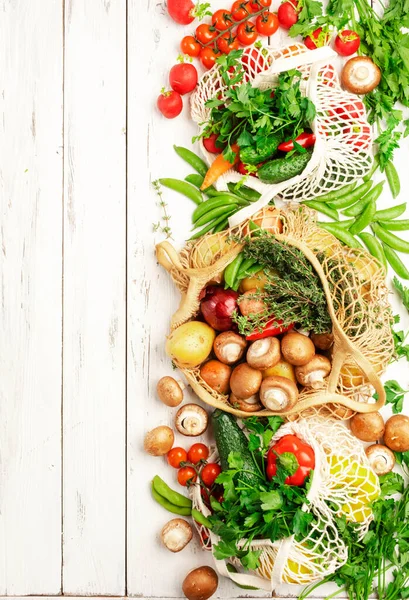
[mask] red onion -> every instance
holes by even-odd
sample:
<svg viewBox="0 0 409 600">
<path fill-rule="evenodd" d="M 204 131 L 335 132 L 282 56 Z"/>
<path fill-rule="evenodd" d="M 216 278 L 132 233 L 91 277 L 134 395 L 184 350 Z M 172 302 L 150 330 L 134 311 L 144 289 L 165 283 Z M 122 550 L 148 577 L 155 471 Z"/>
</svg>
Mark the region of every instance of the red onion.
<svg viewBox="0 0 409 600">
<path fill-rule="evenodd" d="M 212 285 L 205 288 L 201 295 L 201 312 L 206 322 L 217 331 L 226 331 L 233 328 L 232 314 L 238 310 L 237 300 L 240 294 L 232 290 L 225 290 L 221 287 Z"/>
</svg>

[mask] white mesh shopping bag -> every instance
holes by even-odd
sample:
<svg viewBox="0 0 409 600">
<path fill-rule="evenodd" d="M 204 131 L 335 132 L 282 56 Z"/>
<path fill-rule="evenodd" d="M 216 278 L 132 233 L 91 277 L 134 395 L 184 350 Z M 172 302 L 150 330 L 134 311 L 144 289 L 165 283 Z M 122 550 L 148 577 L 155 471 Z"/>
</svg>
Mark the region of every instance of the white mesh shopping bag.
<svg viewBox="0 0 409 600">
<path fill-rule="evenodd" d="M 276 195 L 286 203 L 310 200 L 329 191 L 336 190 L 361 178 L 369 172 L 373 161 L 372 149 L 373 135 L 367 120 L 365 108 L 360 97 L 345 91 L 341 88 L 334 64 L 336 53 L 327 46 L 309 51 L 303 44 L 296 43 L 281 49 L 252 46 L 245 49 L 240 59 L 245 73 L 244 79 L 253 85 L 265 89 L 275 87 L 279 73 L 296 68 L 302 73 L 302 91 L 316 106 L 316 116 L 310 127 L 317 137 L 311 159 L 301 174 L 279 184 L 267 184 L 252 176 L 247 177 L 246 185 L 259 191 L 262 195 L 258 201 L 236 213 L 230 220 L 230 226 L 235 226 L 264 206 Z M 200 131 L 209 119 L 211 110 L 206 105 L 207 100 L 217 97 L 222 99 L 225 86 L 217 64 L 212 69 L 204 74 L 191 98 L 191 111 L 193 120 L 198 123 Z M 225 190 L 228 182 L 238 182 L 243 176 L 231 169 L 216 181 L 216 189 Z M 200 148 L 208 165 L 214 160 L 214 155 L 206 151 L 201 141 Z"/>
</svg>

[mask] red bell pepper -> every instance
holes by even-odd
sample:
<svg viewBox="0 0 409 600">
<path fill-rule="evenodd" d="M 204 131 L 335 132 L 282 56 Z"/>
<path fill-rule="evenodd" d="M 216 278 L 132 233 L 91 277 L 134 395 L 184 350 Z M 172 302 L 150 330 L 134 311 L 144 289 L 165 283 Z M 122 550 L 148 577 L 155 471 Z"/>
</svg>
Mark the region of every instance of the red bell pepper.
<svg viewBox="0 0 409 600">
<path fill-rule="evenodd" d="M 274 319 L 269 320 L 261 331 L 257 329 L 252 333 L 246 336 L 246 340 L 251 341 L 255 341 L 261 339 L 278 335 L 282 333 L 286 332 L 294 327 L 294 323 L 287 326 L 282 326 L 283 320 L 278 320 Z"/>
<path fill-rule="evenodd" d="M 301 147 L 306 148 L 313 146 L 315 144 L 316 138 L 315 134 L 311 133 L 303 132 L 295 139 L 296 143 L 300 145 Z M 291 139 L 281 143 L 278 147 L 278 150 L 285 152 L 288 152 L 294 150 L 294 141 Z"/>
<path fill-rule="evenodd" d="M 299 466 L 293 475 L 287 477 L 285 483 L 289 485 L 302 486 L 312 469 L 315 469 L 315 454 L 312 448 L 297 437 L 296 435 L 289 434 L 284 436 L 273 446 L 270 449 L 267 456 L 267 476 L 270 480 L 277 474 L 277 455 L 281 455 L 285 453 L 293 454 L 297 460 Z"/>
</svg>

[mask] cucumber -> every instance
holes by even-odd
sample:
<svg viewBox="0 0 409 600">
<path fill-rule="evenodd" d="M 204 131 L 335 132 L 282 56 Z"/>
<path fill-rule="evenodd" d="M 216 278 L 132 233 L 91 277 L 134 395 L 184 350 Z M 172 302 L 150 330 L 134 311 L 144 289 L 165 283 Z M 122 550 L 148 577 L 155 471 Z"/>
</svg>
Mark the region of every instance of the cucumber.
<svg viewBox="0 0 409 600">
<path fill-rule="evenodd" d="M 268 137 L 263 149 L 258 149 L 252 146 L 247 146 L 243 147 L 240 151 L 240 159 L 243 163 L 252 165 L 256 165 L 272 157 L 276 154 L 278 149 L 278 145 L 282 142 L 282 136 L 278 134 L 274 134 Z"/>
<path fill-rule="evenodd" d="M 257 174 L 260 180 L 266 183 L 271 183 L 269 184 L 278 183 L 287 180 L 301 173 L 305 168 L 311 158 L 312 150 L 307 150 L 307 152 L 293 155 L 289 158 L 280 158 L 270 161 L 265 164 L 258 170 Z"/>
<path fill-rule="evenodd" d="M 219 453 L 222 471 L 229 469 L 228 458 L 231 452 L 238 452 L 243 460 L 243 471 L 240 475 L 240 480 L 252 486 L 258 486 L 260 483 L 260 478 L 257 474 L 257 469 L 251 453 L 248 448 L 248 441 L 243 431 L 240 429 L 234 416 L 217 409 L 212 413 L 212 422 L 216 443 Z"/>
</svg>

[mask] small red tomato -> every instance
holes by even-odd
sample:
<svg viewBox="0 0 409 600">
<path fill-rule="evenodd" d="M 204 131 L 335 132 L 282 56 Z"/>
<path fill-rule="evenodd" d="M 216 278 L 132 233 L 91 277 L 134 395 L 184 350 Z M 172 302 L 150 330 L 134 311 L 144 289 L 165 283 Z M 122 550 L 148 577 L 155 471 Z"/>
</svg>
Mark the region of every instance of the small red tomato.
<svg viewBox="0 0 409 600">
<path fill-rule="evenodd" d="M 236 0 L 233 4 L 231 10 L 231 15 L 235 21 L 240 21 L 246 18 L 252 11 L 249 1 Z"/>
<path fill-rule="evenodd" d="M 229 54 L 231 51 L 239 49 L 239 42 L 237 36 L 231 34 L 231 32 L 227 32 L 227 33 L 221 36 L 217 41 L 217 45 L 220 51 L 225 54 Z"/>
<path fill-rule="evenodd" d="M 257 172 L 249 172 L 246 167 L 246 165 L 242 162 L 240 161 L 237 166 L 237 169 L 240 174 L 245 175 L 243 176 L 250 175 L 256 177 L 257 177 Z M 260 166 L 262 165 L 257 165 Z"/>
<path fill-rule="evenodd" d="M 253 12 L 257 12 L 263 9 L 263 8 L 267 8 L 271 6 L 272 2 L 272 0 L 252 0 L 250 4 L 251 8 Z"/>
<path fill-rule="evenodd" d="M 325 45 L 328 43 L 329 39 L 327 32 L 323 32 L 323 30 L 320 26 L 304 39 L 304 42 L 308 49 L 312 50 Z"/>
<path fill-rule="evenodd" d="M 204 67 L 208 69 L 212 68 L 216 62 L 217 55 L 212 48 L 208 47 L 202 49 L 200 55 L 200 59 Z"/>
<path fill-rule="evenodd" d="M 224 490 L 223 486 L 219 485 L 216 485 L 215 489 L 213 490 L 212 495 L 216 500 L 218 502 L 221 504 L 224 502 Z"/>
<path fill-rule="evenodd" d="M 185 486 L 185 487 L 195 482 L 197 478 L 197 476 L 195 470 L 191 467 L 187 466 L 179 469 L 177 476 L 178 481 L 180 485 Z"/>
<path fill-rule="evenodd" d="M 205 444 L 201 443 L 196 443 L 192 445 L 187 454 L 188 459 L 190 463 L 196 464 L 202 460 L 206 460 L 209 455 L 209 449 Z"/>
<path fill-rule="evenodd" d="M 208 152 L 216 154 L 220 154 L 223 150 L 223 148 L 216 145 L 217 139 L 218 141 L 218 136 L 216 133 L 212 133 L 209 137 L 205 138 L 203 138 L 203 144 L 205 148 Z"/>
<path fill-rule="evenodd" d="M 212 19 L 212 26 L 219 31 L 224 31 L 228 29 L 232 24 L 234 20 L 230 12 L 224 9 L 219 9 L 213 14 Z"/>
<path fill-rule="evenodd" d="M 365 113 L 365 109 L 361 101 L 357 101 L 352 104 L 349 104 L 335 108 L 335 113 L 345 120 L 350 119 L 358 119 L 363 117 Z"/>
<path fill-rule="evenodd" d="M 201 23 L 196 29 L 195 34 L 197 41 L 204 45 L 212 41 L 218 35 L 217 31 L 208 24 Z"/>
<path fill-rule="evenodd" d="M 183 103 L 181 95 L 179 93 L 172 90 L 173 91 L 163 91 L 160 95 L 157 100 L 157 106 L 159 110 L 166 118 L 171 119 L 177 117 L 181 112 L 183 108 Z"/>
<path fill-rule="evenodd" d="M 221 466 L 216 463 L 209 463 L 205 465 L 201 472 L 201 477 L 204 484 L 209 488 L 214 484 L 218 476 L 221 472 Z"/>
<path fill-rule="evenodd" d="M 238 26 L 237 31 L 237 36 L 239 41 L 241 45 L 245 46 L 253 44 L 257 40 L 258 36 L 255 26 L 250 20 L 246 22 L 242 23 Z"/>
<path fill-rule="evenodd" d="M 257 30 L 260 35 L 269 36 L 273 35 L 277 30 L 279 26 L 279 21 L 277 15 L 268 11 L 266 11 L 257 17 L 256 22 L 256 26 Z"/>
<path fill-rule="evenodd" d="M 294 5 L 291 1 L 287 1 L 282 3 L 278 9 L 277 15 L 280 23 L 283 28 L 290 29 L 298 20 L 298 5 Z"/>
<path fill-rule="evenodd" d="M 358 123 L 350 127 L 345 127 L 343 130 L 343 134 L 347 136 L 347 142 L 353 146 L 355 151 L 368 148 L 370 144 L 371 136 L 371 130 L 370 126 L 365 124 Z"/>
<path fill-rule="evenodd" d="M 168 12 L 172 19 L 177 23 L 186 25 L 191 23 L 195 18 L 194 10 L 195 6 L 192 0 L 168 0 L 167 5 Z"/>
<path fill-rule="evenodd" d="M 196 87 L 198 79 L 198 74 L 196 68 L 190 63 L 179 63 L 171 68 L 169 75 L 169 81 L 172 89 L 182 95 L 191 92 Z"/>
<path fill-rule="evenodd" d="M 255 48 L 245 49 L 241 58 L 242 65 L 245 71 L 250 74 L 263 72 L 264 68 L 264 63 L 262 54 Z"/>
<path fill-rule="evenodd" d="M 360 45 L 360 39 L 359 35 L 355 32 L 351 30 L 345 30 L 337 34 L 335 39 L 334 46 L 336 52 L 342 56 L 349 56 L 357 52 Z"/>
<path fill-rule="evenodd" d="M 185 36 L 181 41 L 180 47 L 182 53 L 187 55 L 191 57 L 198 57 L 200 53 L 201 49 L 201 45 L 196 40 L 193 36 Z"/>
<path fill-rule="evenodd" d="M 188 457 L 187 453 L 183 448 L 179 447 L 174 447 L 168 452 L 167 457 L 167 458 L 169 465 L 175 468 L 179 468 L 181 462 L 186 462 Z"/>
</svg>

